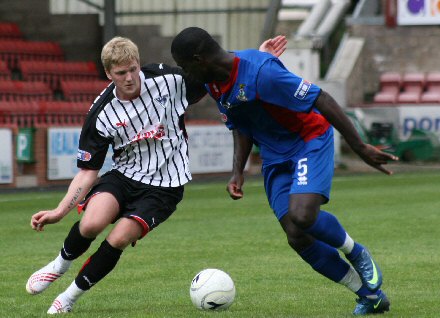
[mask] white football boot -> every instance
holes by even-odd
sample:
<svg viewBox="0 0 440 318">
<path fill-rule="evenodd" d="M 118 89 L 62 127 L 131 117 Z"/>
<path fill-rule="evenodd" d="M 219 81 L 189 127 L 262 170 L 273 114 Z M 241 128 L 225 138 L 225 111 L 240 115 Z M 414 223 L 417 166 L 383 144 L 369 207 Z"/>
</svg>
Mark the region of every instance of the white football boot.
<svg viewBox="0 0 440 318">
<path fill-rule="evenodd" d="M 47 265 L 42 268 L 31 275 L 27 282 L 26 287 L 27 292 L 34 295 L 42 292 L 48 288 L 52 283 L 64 274 L 55 270 L 55 261 L 52 261 Z"/>
<path fill-rule="evenodd" d="M 47 314 L 53 314 L 68 313 L 72 311 L 72 308 L 74 303 L 66 296 L 62 293 L 56 298 L 49 309 L 48 308 Z"/>
</svg>

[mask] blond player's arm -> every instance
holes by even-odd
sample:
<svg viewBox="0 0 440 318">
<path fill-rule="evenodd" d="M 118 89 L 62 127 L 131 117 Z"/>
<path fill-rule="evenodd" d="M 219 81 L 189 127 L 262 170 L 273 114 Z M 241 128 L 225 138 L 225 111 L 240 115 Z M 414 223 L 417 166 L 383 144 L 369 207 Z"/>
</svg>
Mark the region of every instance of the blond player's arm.
<svg viewBox="0 0 440 318">
<path fill-rule="evenodd" d="M 81 169 L 72 180 L 70 184 L 67 192 L 63 199 L 61 200 L 56 208 L 51 210 L 46 210 L 40 211 L 34 214 L 31 219 L 31 227 L 37 231 L 43 231 L 46 224 L 52 224 L 58 222 L 67 214 L 84 198 L 96 180 L 99 170 L 93 170 Z"/>
</svg>

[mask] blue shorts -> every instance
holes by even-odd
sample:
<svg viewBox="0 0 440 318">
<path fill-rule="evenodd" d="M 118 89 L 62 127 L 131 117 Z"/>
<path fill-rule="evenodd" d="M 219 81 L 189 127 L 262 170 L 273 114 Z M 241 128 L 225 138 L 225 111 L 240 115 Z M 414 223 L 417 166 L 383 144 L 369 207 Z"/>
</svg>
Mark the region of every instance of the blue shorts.
<svg viewBox="0 0 440 318">
<path fill-rule="evenodd" d="M 313 193 L 322 195 L 328 203 L 330 196 L 331 185 L 334 172 L 334 145 L 332 132 L 320 137 L 323 142 L 320 147 L 312 147 L 312 149 L 306 146 L 290 160 L 275 164 L 264 166 L 262 170 L 264 178 L 264 184 L 268 201 L 279 221 L 288 211 L 290 194 L 307 193 Z"/>
</svg>

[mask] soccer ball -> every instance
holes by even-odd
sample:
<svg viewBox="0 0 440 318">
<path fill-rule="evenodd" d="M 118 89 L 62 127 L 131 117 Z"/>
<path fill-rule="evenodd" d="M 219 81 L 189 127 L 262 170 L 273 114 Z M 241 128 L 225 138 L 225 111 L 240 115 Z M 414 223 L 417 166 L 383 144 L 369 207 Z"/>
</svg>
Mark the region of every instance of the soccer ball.
<svg viewBox="0 0 440 318">
<path fill-rule="evenodd" d="M 233 281 L 229 275 L 221 270 L 217 269 L 204 269 L 193 278 L 190 288 L 190 295 L 192 302 L 198 309 L 205 310 L 224 310 L 231 306 L 234 300 L 236 291 L 235 290 L 235 286 Z"/>
</svg>

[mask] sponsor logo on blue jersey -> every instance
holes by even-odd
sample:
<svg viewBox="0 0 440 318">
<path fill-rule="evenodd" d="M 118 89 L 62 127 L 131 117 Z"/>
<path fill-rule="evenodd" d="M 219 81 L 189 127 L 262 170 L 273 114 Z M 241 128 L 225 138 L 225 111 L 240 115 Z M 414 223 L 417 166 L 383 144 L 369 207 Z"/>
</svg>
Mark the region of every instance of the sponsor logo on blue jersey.
<svg viewBox="0 0 440 318">
<path fill-rule="evenodd" d="M 92 156 L 89 152 L 79 149 L 78 150 L 77 155 L 77 159 L 83 161 L 90 161 L 92 157 Z"/>
<path fill-rule="evenodd" d="M 308 181 L 306 176 L 300 176 L 299 178 L 298 176 L 298 180 L 297 184 L 300 185 L 307 185 L 307 181 Z"/>
<path fill-rule="evenodd" d="M 305 80 L 302 80 L 299 85 L 294 95 L 295 98 L 302 100 L 306 97 L 309 90 L 312 84 L 312 83 L 309 82 Z"/>
</svg>

